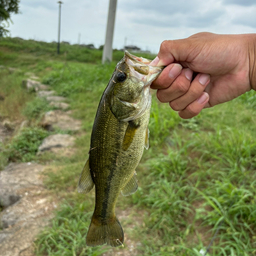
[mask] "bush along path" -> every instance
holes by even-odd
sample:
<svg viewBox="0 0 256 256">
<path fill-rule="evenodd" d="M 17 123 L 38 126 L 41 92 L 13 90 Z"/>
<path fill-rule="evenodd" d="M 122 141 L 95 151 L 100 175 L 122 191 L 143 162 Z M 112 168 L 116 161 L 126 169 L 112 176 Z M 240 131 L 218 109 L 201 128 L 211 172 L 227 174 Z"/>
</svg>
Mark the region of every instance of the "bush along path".
<svg viewBox="0 0 256 256">
<path fill-rule="evenodd" d="M 0 213 L 0 256 L 29 256 L 34 255 L 33 243 L 40 231 L 49 224 L 54 215 L 53 212 L 57 205 L 58 198 L 47 190 L 43 184 L 43 173 L 48 166 L 32 162 L 25 163 L 10 163 L 4 170 L 0 172 L 0 209 L 3 209 Z M 74 145 L 75 137 L 64 133 L 72 133 L 81 129 L 81 122 L 70 117 L 69 105 L 66 103 L 66 99 L 57 95 L 55 91 L 50 90 L 49 86 L 44 85 L 34 79 L 37 77 L 32 77 L 33 79 L 28 79 L 23 81 L 22 86 L 29 91 L 35 91 L 38 98 L 45 98 L 49 105 L 55 109 L 44 114 L 41 120 L 40 125 L 48 131 L 61 131 L 61 135 L 55 132 L 44 139 L 37 149 L 37 154 L 39 155 L 49 151 L 58 154 L 67 156 L 72 154 L 72 146 Z M 6 139 L 4 138 L 10 136 L 11 130 L 9 123 L 0 123 L 0 127 L 1 143 Z M 19 128 L 21 130 L 26 128 Z"/>
</svg>

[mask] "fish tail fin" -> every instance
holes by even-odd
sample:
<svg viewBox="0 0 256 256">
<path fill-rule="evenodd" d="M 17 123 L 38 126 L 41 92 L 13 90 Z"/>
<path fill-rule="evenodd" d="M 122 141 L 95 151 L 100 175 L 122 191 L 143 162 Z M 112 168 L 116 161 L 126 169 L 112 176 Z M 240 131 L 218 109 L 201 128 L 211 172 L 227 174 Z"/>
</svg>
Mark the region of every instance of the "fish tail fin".
<svg viewBox="0 0 256 256">
<path fill-rule="evenodd" d="M 96 246 L 100 245 L 107 244 L 113 247 L 116 247 L 124 245 L 123 244 L 124 239 L 124 235 L 122 227 L 120 223 L 116 217 L 115 216 L 112 218 L 104 222 L 98 219 L 97 217 L 93 216 L 92 219 L 87 235 L 86 240 L 86 244 L 89 246 Z"/>
</svg>

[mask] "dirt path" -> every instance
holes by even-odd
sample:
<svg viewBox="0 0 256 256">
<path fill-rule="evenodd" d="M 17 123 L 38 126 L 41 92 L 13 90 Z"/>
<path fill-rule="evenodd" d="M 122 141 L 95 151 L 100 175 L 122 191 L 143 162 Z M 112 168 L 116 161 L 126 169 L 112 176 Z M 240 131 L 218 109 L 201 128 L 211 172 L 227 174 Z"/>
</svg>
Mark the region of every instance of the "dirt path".
<svg viewBox="0 0 256 256">
<path fill-rule="evenodd" d="M 2 229 L 0 232 L 0 256 L 34 255 L 30 248 L 35 238 L 44 227 L 49 224 L 49 220 L 53 217 L 53 210 L 57 207 L 56 200 L 43 185 L 42 176 L 45 166 L 33 163 L 27 163 L 15 164 L 11 163 L 4 170 L 0 172 L 0 192 L 2 205 L 6 208 L 0 213 L 0 216 Z"/>
<path fill-rule="evenodd" d="M 57 197 L 51 192 L 46 189 L 43 184 L 43 173 L 47 166 L 34 163 L 10 163 L 4 170 L 0 172 L 0 205 L 3 209 L 0 213 L 0 256 L 33 256 L 34 252 L 33 243 L 37 236 L 43 228 L 49 225 L 50 221 L 54 216 L 54 211 L 57 207 Z M 81 129 L 81 122 L 70 117 L 71 112 L 65 112 L 70 106 L 65 102 L 65 98 L 57 96 L 54 91 L 50 91 L 48 86 L 43 85 L 34 80 L 28 79 L 23 82 L 23 87 L 28 90 L 32 90 L 36 91 L 38 97 L 46 97 L 48 103 L 60 109 L 45 113 L 45 115 L 41 123 L 42 126 L 50 130 L 58 129 L 64 131 L 77 131 Z M 52 151 L 56 154 L 61 153 L 66 150 L 71 149 L 74 144 L 75 137 L 65 134 L 57 134 L 49 136 L 45 139 L 38 149 L 38 153 L 42 153 L 46 151 Z M 13 133 L 11 125 L 5 120 L 0 120 L 0 142 L 4 142 Z"/>
</svg>

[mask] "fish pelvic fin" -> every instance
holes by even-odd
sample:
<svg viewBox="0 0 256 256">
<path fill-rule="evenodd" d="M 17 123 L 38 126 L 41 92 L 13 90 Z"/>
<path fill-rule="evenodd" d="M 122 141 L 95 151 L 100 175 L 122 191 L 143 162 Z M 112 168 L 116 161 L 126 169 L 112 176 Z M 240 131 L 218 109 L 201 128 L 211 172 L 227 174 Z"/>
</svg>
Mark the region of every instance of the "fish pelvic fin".
<svg viewBox="0 0 256 256">
<path fill-rule="evenodd" d="M 120 223 L 116 217 L 115 216 L 109 220 L 103 221 L 93 215 L 91 223 L 87 234 L 86 241 L 87 246 L 92 246 L 92 247 L 105 244 L 115 247 L 122 246 L 124 241 L 124 235 L 122 227 Z"/>
<path fill-rule="evenodd" d="M 91 176 L 89 164 L 89 159 L 88 159 L 84 167 L 80 176 L 79 183 L 78 181 L 78 186 L 77 188 L 79 193 L 87 193 L 92 190 L 93 186 L 94 188 L 94 183 Z"/>
<path fill-rule="evenodd" d="M 134 175 L 132 177 L 126 184 L 122 189 L 121 192 L 123 196 L 128 196 L 136 192 L 138 188 L 137 180 L 135 176 L 136 175 L 134 172 Z"/>
</svg>

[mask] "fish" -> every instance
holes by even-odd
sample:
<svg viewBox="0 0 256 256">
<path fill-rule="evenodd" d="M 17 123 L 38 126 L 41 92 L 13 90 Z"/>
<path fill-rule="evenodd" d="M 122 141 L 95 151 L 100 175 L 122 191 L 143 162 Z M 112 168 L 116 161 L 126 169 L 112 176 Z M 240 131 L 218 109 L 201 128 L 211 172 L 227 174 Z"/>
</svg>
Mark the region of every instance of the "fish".
<svg viewBox="0 0 256 256">
<path fill-rule="evenodd" d="M 124 56 L 118 63 L 107 86 L 102 95 L 95 118 L 92 130 L 89 157 L 85 164 L 78 183 L 78 193 L 87 193 L 91 191 L 95 184 L 95 207 L 87 235 L 86 240 L 87 246 L 96 246 L 106 244 L 113 247 L 122 246 L 124 241 L 124 233 L 121 225 L 115 214 L 115 207 L 120 192 L 124 197 L 135 193 L 138 188 L 136 176 L 136 169 L 141 159 L 144 149 L 149 147 L 149 133 L 148 126 L 150 115 L 151 100 L 150 85 L 158 76 L 161 72 L 163 67 L 150 66 L 151 60 L 133 55 L 125 50 Z"/>
</svg>

